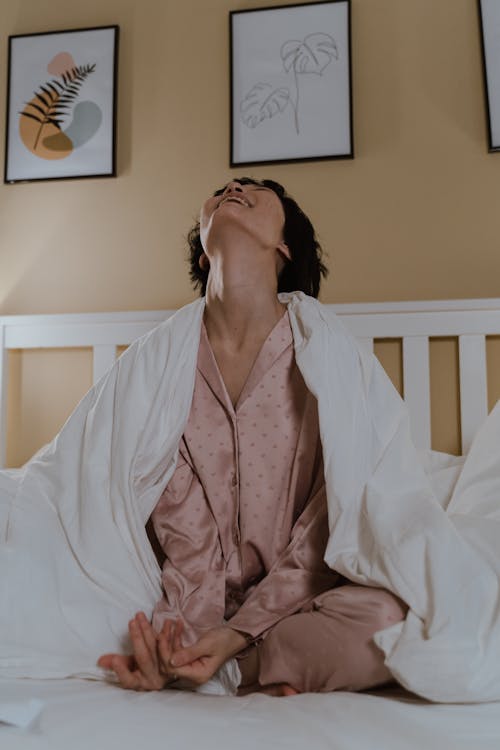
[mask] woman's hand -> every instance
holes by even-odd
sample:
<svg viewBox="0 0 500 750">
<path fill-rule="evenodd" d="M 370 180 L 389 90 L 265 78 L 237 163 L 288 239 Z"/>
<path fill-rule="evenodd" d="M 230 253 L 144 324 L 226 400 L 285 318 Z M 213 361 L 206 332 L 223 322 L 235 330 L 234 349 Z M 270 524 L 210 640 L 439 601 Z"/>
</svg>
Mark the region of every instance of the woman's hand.
<svg viewBox="0 0 500 750">
<path fill-rule="evenodd" d="M 109 654 L 102 655 L 97 662 L 98 666 L 115 672 L 122 687 L 134 690 L 160 690 L 177 678 L 177 674 L 168 663 L 174 648 L 181 649 L 180 634 L 180 629 L 175 621 L 166 621 L 160 634 L 156 633 L 150 624 L 144 613 L 140 612 L 129 623 L 129 632 L 133 648 L 133 655 Z M 160 638 L 161 640 L 161 657 L 160 654 Z"/>
<path fill-rule="evenodd" d="M 168 644 L 162 630 L 158 640 L 160 659 L 163 667 L 174 671 L 177 676 L 198 685 L 204 684 L 214 675 L 218 668 L 247 645 L 247 640 L 243 635 L 227 626 L 221 626 L 208 631 L 192 646 L 185 648 L 179 648 L 177 642 L 173 654 L 168 651 Z"/>
</svg>

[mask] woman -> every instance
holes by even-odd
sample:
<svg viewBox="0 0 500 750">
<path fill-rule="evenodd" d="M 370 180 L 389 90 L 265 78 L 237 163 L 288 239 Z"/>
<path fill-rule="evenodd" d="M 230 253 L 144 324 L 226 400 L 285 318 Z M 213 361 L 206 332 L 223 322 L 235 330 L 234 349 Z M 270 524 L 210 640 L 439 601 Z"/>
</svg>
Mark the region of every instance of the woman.
<svg viewBox="0 0 500 750">
<path fill-rule="evenodd" d="M 342 689 L 362 690 L 391 680 L 382 652 L 372 642 L 373 634 L 404 618 L 407 607 L 388 591 L 348 584 L 322 561 L 328 537 L 327 505 L 317 406 L 296 365 L 287 306 L 278 300 L 277 292 L 299 290 L 317 298 L 321 276 L 327 274 L 311 222 L 278 183 L 244 178 L 232 181 L 203 204 L 199 223 L 190 234 L 191 279 L 206 298 L 191 413 L 179 449 L 179 460 L 174 473 L 152 515 L 150 526 L 163 570 L 164 597 L 155 609 L 152 625 L 141 612 L 128 625 L 134 653 L 131 657 L 109 654 L 100 657 L 99 666 L 114 670 L 123 688 L 157 690 L 181 678 L 193 686 L 205 683 L 229 659 L 236 656 L 241 674 L 239 695 L 256 690 L 277 696 Z"/>
</svg>

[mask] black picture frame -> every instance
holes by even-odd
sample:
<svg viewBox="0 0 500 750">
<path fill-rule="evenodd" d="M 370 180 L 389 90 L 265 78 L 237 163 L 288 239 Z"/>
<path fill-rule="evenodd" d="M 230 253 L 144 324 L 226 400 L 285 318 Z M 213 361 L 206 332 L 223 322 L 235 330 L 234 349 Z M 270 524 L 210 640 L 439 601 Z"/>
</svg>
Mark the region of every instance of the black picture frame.
<svg viewBox="0 0 500 750">
<path fill-rule="evenodd" d="M 237 10 L 229 12 L 230 62 L 230 167 L 354 158 L 351 43 L 351 0 L 321 0 L 317 2 Z"/>
<path fill-rule="evenodd" d="M 51 180 L 111 177 L 116 177 L 117 87 L 118 65 L 119 25 L 106 26 L 8 36 L 8 67 L 4 178 L 6 184 Z"/>
<path fill-rule="evenodd" d="M 500 152 L 500 3 L 496 0 L 477 0 L 481 43 L 483 79 L 485 102 L 488 148 L 489 152 Z"/>
</svg>

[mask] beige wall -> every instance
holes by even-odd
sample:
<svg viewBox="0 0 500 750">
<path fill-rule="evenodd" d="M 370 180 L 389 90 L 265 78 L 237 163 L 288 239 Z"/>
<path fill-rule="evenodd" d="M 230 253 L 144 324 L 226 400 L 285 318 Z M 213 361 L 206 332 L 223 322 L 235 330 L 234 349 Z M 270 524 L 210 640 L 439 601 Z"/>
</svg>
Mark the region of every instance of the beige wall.
<svg viewBox="0 0 500 750">
<path fill-rule="evenodd" d="M 500 255 L 498 251 L 500 154 L 487 154 L 477 3 L 465 0 L 352 0 L 355 159 L 229 170 L 228 163 L 228 10 L 262 6 L 262 0 L 88 0 L 81 4 L 50 0 L 0 0 L 0 26 L 5 54 L 7 35 L 112 24 L 120 25 L 118 136 L 118 178 L 0 186 L 0 314 L 175 308 L 193 299 L 184 258 L 184 237 L 204 196 L 233 175 L 244 173 L 281 180 L 311 216 L 327 253 L 331 272 L 320 297 L 324 302 L 499 297 Z M 50 437 L 89 383 L 90 369 L 86 352 L 70 356 L 64 369 L 68 390 L 60 413 L 61 381 L 53 394 L 49 383 L 57 376 L 58 359 L 47 365 L 44 353 L 14 355 L 11 368 L 18 378 L 11 390 L 9 462 L 20 463 L 42 442 Z M 433 343 L 433 447 L 458 452 L 459 428 L 455 414 L 456 348 L 454 341 Z M 490 341 L 490 404 L 500 396 L 500 340 Z M 376 348 L 396 381 L 399 368 L 394 345 L 381 344 Z M 49 384 L 41 411 L 33 392 L 42 370 Z M 0 130 L 4 128 L 5 77 L 0 75 Z"/>
</svg>

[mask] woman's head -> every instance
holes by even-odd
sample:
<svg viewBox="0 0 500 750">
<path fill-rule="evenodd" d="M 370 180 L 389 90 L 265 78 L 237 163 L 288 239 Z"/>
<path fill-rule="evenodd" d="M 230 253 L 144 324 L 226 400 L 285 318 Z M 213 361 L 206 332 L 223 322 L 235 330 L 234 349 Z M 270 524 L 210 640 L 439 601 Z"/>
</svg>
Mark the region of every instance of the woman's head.
<svg viewBox="0 0 500 750">
<path fill-rule="evenodd" d="M 308 218 L 280 184 L 271 180 L 257 180 L 248 177 L 236 178 L 233 182 L 242 186 L 253 185 L 266 188 L 274 192 L 280 200 L 284 215 L 283 238 L 291 258 L 286 260 L 278 276 L 278 292 L 289 292 L 299 290 L 314 297 L 318 297 L 322 275 L 326 277 L 328 270 L 321 260 L 322 250 L 316 238 L 313 226 Z M 200 297 L 205 295 L 209 272 L 209 266 L 204 257 L 204 249 L 200 235 L 200 221 L 188 233 L 190 276 L 194 288 L 200 290 Z M 224 187 L 214 193 L 214 196 L 221 196 L 227 188 Z M 202 258 L 202 267 L 200 267 L 200 258 Z"/>
</svg>

